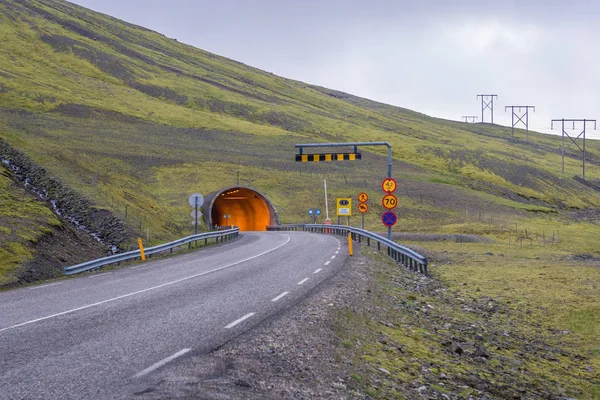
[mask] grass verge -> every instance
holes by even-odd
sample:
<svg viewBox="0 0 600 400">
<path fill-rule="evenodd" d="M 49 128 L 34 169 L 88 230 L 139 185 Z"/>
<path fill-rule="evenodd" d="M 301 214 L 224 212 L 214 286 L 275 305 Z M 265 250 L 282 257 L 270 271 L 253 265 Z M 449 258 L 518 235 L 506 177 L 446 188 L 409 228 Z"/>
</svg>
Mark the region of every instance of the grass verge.
<svg viewBox="0 0 600 400">
<path fill-rule="evenodd" d="M 352 360 L 354 386 L 374 398 L 545 398 L 575 397 L 582 399 L 600 399 L 600 351 L 597 340 L 600 335 L 600 263 L 596 261 L 581 261 L 553 255 L 530 257 L 481 254 L 479 244 L 439 243 L 436 254 L 431 254 L 433 278 L 429 279 L 410 273 L 387 260 L 385 256 L 369 250 L 364 251 L 375 260 L 370 267 L 371 285 L 367 302 L 359 307 L 347 308 L 338 318 L 340 341 L 339 350 Z"/>
</svg>

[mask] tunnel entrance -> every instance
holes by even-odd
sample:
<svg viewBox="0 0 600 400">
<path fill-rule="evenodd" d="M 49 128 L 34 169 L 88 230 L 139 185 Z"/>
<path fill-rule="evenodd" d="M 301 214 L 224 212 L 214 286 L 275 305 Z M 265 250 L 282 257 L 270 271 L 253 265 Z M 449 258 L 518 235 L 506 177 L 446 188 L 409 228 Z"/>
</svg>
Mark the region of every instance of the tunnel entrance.
<svg viewBox="0 0 600 400">
<path fill-rule="evenodd" d="M 241 231 L 265 231 L 267 226 L 278 224 L 278 217 L 276 209 L 268 199 L 256 190 L 244 187 L 231 187 L 213 193 L 207 196 L 204 213 L 208 228 L 216 228 L 220 226 L 239 226 Z"/>
</svg>

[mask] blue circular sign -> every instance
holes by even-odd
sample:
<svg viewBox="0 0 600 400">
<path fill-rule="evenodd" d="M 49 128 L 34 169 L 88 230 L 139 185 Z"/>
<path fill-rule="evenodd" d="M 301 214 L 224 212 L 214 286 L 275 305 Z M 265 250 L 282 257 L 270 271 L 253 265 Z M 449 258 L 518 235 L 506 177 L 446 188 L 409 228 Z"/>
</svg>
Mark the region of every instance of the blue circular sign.
<svg viewBox="0 0 600 400">
<path fill-rule="evenodd" d="M 392 211 L 387 211 L 389 212 L 385 212 L 382 216 L 382 221 L 384 225 L 390 227 L 396 224 L 397 222 L 397 215 Z"/>
<path fill-rule="evenodd" d="M 320 209 L 316 209 L 316 215 L 321 215 L 321 210 Z"/>
</svg>

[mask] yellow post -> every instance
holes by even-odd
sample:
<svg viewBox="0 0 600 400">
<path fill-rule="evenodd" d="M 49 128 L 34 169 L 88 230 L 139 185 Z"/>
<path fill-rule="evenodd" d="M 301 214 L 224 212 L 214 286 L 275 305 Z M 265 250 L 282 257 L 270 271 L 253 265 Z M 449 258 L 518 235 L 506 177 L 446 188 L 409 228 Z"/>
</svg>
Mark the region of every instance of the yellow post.
<svg viewBox="0 0 600 400">
<path fill-rule="evenodd" d="M 348 234 L 348 242 L 349 256 L 353 256 L 353 249 L 352 236 L 350 232 Z"/>
<path fill-rule="evenodd" d="M 144 249 L 143 245 L 142 238 L 138 238 L 138 242 L 140 250 L 141 258 L 143 260 L 147 259 L 145 257 Z"/>
</svg>

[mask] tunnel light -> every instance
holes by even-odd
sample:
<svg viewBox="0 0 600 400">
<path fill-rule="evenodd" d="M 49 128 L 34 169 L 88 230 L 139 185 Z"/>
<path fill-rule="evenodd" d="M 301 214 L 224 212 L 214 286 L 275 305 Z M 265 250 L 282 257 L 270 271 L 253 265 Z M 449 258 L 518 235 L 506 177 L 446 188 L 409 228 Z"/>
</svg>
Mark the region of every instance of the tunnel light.
<svg viewBox="0 0 600 400">
<path fill-rule="evenodd" d="M 239 189 L 235 190 L 233 190 L 228 192 L 222 193 L 220 196 L 222 197 L 232 194 L 238 193 L 239 191 Z"/>
</svg>

